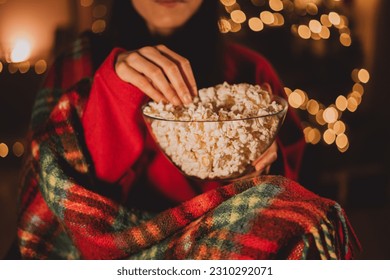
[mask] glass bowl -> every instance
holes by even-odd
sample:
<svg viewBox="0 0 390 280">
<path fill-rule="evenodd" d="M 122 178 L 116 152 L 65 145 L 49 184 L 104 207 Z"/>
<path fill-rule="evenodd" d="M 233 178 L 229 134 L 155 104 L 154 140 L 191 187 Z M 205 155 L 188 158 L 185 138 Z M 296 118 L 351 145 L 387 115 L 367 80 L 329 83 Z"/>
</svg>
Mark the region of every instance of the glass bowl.
<svg viewBox="0 0 390 280">
<path fill-rule="evenodd" d="M 254 173 L 255 169 L 251 164 L 267 150 L 274 141 L 284 121 L 288 107 L 287 100 L 277 96 L 272 96 L 271 100 L 282 106 L 280 111 L 261 116 L 239 119 L 211 121 L 207 120 L 195 121 L 170 120 L 148 115 L 145 111 L 147 104 L 142 107 L 143 118 L 154 140 L 168 159 L 186 176 L 194 179 L 220 181 L 233 181 L 242 177 L 247 177 Z"/>
</svg>

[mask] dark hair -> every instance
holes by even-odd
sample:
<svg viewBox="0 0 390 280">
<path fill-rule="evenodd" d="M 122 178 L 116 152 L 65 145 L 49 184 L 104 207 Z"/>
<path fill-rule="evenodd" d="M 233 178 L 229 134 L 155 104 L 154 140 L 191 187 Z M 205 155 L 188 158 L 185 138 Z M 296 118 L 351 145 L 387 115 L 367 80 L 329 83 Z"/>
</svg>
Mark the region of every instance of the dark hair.
<svg viewBox="0 0 390 280">
<path fill-rule="evenodd" d="M 194 73 L 199 88 L 214 85 L 223 81 L 223 45 L 220 33 L 217 24 L 220 6 L 218 0 L 204 0 L 201 6 L 188 22 L 173 34 L 167 37 L 153 36 L 150 33 L 143 18 L 136 12 L 130 0 L 113 0 L 108 28 L 106 32 L 100 36 L 105 40 L 106 48 L 99 47 L 100 56 L 106 56 L 108 52 L 103 49 L 111 50 L 114 47 L 120 47 L 129 50 L 134 50 L 149 45 L 165 44 L 171 49 L 190 60 Z"/>
</svg>

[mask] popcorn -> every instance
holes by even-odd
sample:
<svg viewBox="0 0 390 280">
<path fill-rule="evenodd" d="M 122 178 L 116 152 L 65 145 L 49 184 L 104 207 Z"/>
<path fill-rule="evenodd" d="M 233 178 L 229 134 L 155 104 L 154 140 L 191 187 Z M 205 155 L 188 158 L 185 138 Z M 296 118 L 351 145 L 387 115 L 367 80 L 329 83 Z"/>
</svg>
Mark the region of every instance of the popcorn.
<svg viewBox="0 0 390 280">
<path fill-rule="evenodd" d="M 187 175 L 197 177 L 201 179 L 218 179 L 237 177 L 243 174 L 254 160 L 258 159 L 273 140 L 281 120 L 280 116 L 276 114 L 284 109 L 282 105 L 272 100 L 270 94 L 259 86 L 245 83 L 231 85 L 225 82 L 216 86 L 199 90 L 199 96 L 194 98 L 193 103 L 180 107 L 176 107 L 171 104 L 149 102 L 143 111 L 144 115 L 155 118 L 150 120 L 151 126 L 155 139 L 171 161 Z"/>
</svg>

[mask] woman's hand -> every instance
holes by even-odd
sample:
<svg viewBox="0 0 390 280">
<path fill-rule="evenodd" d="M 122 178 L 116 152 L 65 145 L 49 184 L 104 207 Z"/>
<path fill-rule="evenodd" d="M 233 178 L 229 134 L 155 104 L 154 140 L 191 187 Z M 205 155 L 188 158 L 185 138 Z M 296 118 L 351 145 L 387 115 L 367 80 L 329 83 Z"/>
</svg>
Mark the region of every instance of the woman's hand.
<svg viewBox="0 0 390 280">
<path fill-rule="evenodd" d="M 255 168 L 258 175 L 263 174 L 269 174 L 270 169 L 273 162 L 276 161 L 277 157 L 277 152 L 278 148 L 275 140 L 271 145 L 261 156 L 261 157 L 254 161 L 252 164 Z M 267 91 L 272 95 L 272 89 L 269 83 L 262 83 L 261 88 Z"/>
<path fill-rule="evenodd" d="M 251 164 L 255 167 L 257 175 L 259 175 L 265 173 L 265 174 L 269 174 L 270 169 L 273 162 L 276 161 L 277 157 L 277 152 L 278 148 L 275 140 L 270 147 L 256 160 Z"/>
<path fill-rule="evenodd" d="M 124 81 L 132 84 L 140 89 L 147 95 L 156 102 L 169 102 L 176 105 L 188 104 L 192 102 L 192 96 L 197 95 L 197 87 L 190 63 L 187 59 L 174 52 L 163 45 L 159 45 L 154 47 L 148 46 L 135 51 L 125 52 L 118 56 L 115 66 L 115 70 L 120 79 Z"/>
</svg>

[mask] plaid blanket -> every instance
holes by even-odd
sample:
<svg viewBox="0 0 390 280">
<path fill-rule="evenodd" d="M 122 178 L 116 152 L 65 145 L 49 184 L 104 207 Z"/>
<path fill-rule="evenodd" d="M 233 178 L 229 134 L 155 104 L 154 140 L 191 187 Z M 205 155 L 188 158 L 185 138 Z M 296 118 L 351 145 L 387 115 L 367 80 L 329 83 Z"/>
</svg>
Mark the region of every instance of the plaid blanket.
<svg viewBox="0 0 390 280">
<path fill-rule="evenodd" d="M 348 259 L 353 258 L 354 235 L 343 209 L 334 201 L 320 197 L 305 189 L 296 182 L 280 176 L 263 176 L 248 180 L 239 181 L 204 193 L 175 207 L 159 213 L 152 213 L 121 204 L 114 186 L 106 186 L 94 177 L 93 167 L 84 142 L 80 119 L 93 80 L 86 77 L 65 93 L 61 89 L 45 88 L 40 91 L 33 112 L 30 156 L 26 158 L 20 199 L 20 209 L 18 227 L 18 239 L 21 256 L 26 259 Z"/>
</svg>

